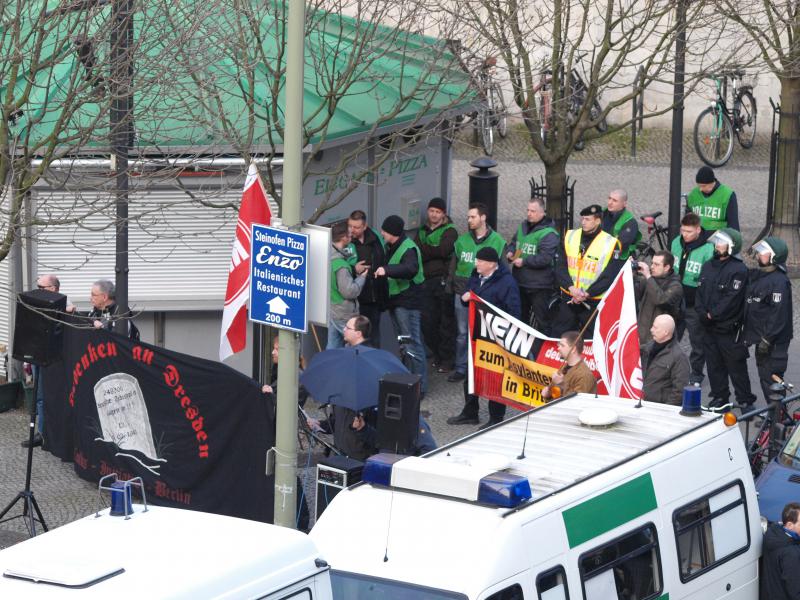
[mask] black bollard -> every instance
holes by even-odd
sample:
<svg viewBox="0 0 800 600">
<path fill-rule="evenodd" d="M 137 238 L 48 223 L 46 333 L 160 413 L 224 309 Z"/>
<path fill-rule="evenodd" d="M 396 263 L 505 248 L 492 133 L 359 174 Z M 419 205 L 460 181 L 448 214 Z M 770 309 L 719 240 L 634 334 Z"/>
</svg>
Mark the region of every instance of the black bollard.
<svg viewBox="0 0 800 600">
<path fill-rule="evenodd" d="M 499 164 L 491 158 L 485 156 L 472 161 L 469 165 L 478 169 L 468 173 L 469 179 L 469 203 L 480 202 L 487 206 L 487 223 L 492 229 L 497 230 L 498 192 L 498 184 L 499 174 L 491 169 Z"/>
</svg>

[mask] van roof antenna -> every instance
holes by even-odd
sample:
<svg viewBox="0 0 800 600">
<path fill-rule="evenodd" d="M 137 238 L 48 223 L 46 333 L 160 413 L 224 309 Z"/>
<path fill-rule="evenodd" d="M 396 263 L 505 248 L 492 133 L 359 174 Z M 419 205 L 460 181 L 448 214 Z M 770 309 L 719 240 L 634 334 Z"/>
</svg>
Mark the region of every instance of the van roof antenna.
<svg viewBox="0 0 800 600">
<path fill-rule="evenodd" d="M 392 516 L 393 504 L 394 493 L 394 489 L 391 487 L 390 496 L 390 504 L 388 520 L 387 525 L 387 531 L 385 545 L 385 553 L 383 559 L 383 563 L 388 562 L 389 559 L 388 554 L 388 547 Z"/>
<path fill-rule="evenodd" d="M 524 431 L 523 445 L 521 451 L 521 453 L 517 456 L 517 460 L 522 460 L 526 458 L 525 452 L 526 446 L 528 429 L 530 416 L 532 411 L 533 413 L 533 408 L 530 408 L 526 417 L 525 432 Z"/>
</svg>

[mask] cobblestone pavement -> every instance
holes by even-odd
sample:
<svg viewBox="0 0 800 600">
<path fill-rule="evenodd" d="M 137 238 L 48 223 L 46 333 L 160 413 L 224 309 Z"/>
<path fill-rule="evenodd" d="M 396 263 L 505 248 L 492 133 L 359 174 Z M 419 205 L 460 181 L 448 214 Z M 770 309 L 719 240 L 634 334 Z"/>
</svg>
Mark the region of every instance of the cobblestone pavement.
<svg viewBox="0 0 800 600">
<path fill-rule="evenodd" d="M 669 136 L 662 132 L 646 133 L 636 160 L 626 157 L 627 146 L 593 143 L 582 153 L 575 153 L 567 168 L 568 175 L 576 179 L 576 209 L 594 202 L 604 204 L 607 191 L 620 187 L 628 189 L 631 209 L 638 214 L 667 208 Z M 37 448 L 34 454 L 32 486 L 48 525 L 52 528 L 69 522 L 94 511 L 97 505 L 97 487 L 78 478 L 68 464 Z M 524 215 L 529 192 L 528 178 L 544 174 L 543 166 L 524 148 L 524 136 L 512 135 L 498 145 L 496 156 L 500 176 L 499 230 L 505 237 L 510 234 Z M 749 154 L 736 147 L 732 164 L 718 170 L 719 179 L 736 189 L 740 204 L 740 218 L 745 239 L 752 240 L 764 224 L 767 175 L 766 140 L 759 139 Z M 27 434 L 27 416 L 21 409 L 0 413 L 0 507 L 5 506 L 24 485 L 26 453 L 19 443 Z M 429 392 L 422 404 L 422 409 L 430 412 L 429 421 L 437 441 L 442 445 L 474 430 L 472 426 L 448 426 L 445 418 L 459 412 L 463 403 L 462 384 L 446 382 L 446 375 L 431 373 Z M 464 228 L 467 200 L 469 162 L 481 154 L 460 140 L 456 144 L 456 159 L 453 165 L 452 217 L 460 229 Z M 305 471 L 306 489 L 313 510 L 314 466 L 321 455 L 302 452 L 297 459 L 300 470 Z M 26 538 L 21 518 L 0 525 L 0 548 Z M 692 148 L 684 148 L 683 190 L 688 191 L 693 185 L 694 175 L 699 164 Z M 792 354 L 786 379 L 800 383 L 800 360 Z M 750 363 L 750 373 L 754 391 L 759 395 L 754 365 Z M 482 403 L 481 420 L 487 420 L 486 405 Z M 798 289 L 794 290 L 794 303 L 800 308 Z M 20 504 L 10 514 L 21 514 Z M 795 309 L 795 320 L 800 319 L 800 309 Z"/>
</svg>

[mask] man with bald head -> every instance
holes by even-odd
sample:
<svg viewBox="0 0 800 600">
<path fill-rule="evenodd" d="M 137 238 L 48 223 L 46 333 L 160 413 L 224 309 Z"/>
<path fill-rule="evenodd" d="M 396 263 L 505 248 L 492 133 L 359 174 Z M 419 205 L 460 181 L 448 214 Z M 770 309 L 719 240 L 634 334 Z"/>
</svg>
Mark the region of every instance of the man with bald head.
<svg viewBox="0 0 800 600">
<path fill-rule="evenodd" d="M 663 314 L 656 317 L 650 330 L 652 341 L 642 348 L 642 365 L 644 374 L 643 395 L 645 400 L 675 405 L 681 405 L 683 388 L 688 385 L 689 377 L 689 363 L 688 359 L 681 349 L 675 335 L 675 322 L 672 316 Z"/>
<path fill-rule="evenodd" d="M 602 230 L 619 240 L 621 247 L 621 253 L 620 257 L 624 260 L 630 257 L 636 249 L 637 244 L 642 238 L 635 217 L 627 208 L 628 195 L 624 189 L 616 189 L 608 193 L 607 209 L 603 211 L 602 220 Z"/>
</svg>

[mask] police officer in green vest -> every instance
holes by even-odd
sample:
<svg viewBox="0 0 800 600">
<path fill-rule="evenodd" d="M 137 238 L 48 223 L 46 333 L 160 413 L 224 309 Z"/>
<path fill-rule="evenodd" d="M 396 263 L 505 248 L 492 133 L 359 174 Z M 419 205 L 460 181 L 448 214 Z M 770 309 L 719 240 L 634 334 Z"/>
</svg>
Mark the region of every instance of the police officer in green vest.
<svg viewBox="0 0 800 600">
<path fill-rule="evenodd" d="M 346 222 L 335 223 L 332 229 L 332 243 L 330 263 L 330 311 L 328 319 L 328 340 L 326 349 L 339 348 L 344 347 L 344 328 L 347 321 L 353 316 L 358 314 L 359 308 L 357 299 L 365 284 L 368 268 L 364 262 L 360 261 L 351 267 L 349 253 L 344 252 L 351 240 Z"/>
<path fill-rule="evenodd" d="M 717 181 L 713 170 L 707 166 L 703 166 L 698 171 L 696 177 L 697 186 L 689 194 L 687 200 L 688 211 L 697 214 L 701 219 L 701 225 L 704 230 L 711 232 L 727 227 L 740 231 L 736 193 L 730 188 Z"/>
<path fill-rule="evenodd" d="M 607 209 L 603 211 L 602 224 L 601 229 L 619 240 L 621 247 L 620 259 L 627 260 L 636 250 L 637 245 L 642 238 L 635 216 L 627 209 L 628 194 L 623 188 L 609 192 L 607 203 Z"/>
<path fill-rule="evenodd" d="M 468 231 L 457 238 L 449 272 L 449 277 L 454 295 L 454 306 L 456 325 L 456 360 L 454 370 L 448 378 L 449 382 L 463 381 L 466 377 L 467 367 L 467 347 L 468 307 L 462 305 L 461 296 L 466 290 L 468 281 L 474 269 L 478 250 L 484 247 L 492 247 L 502 257 L 507 242 L 487 224 L 488 211 L 484 203 L 474 202 L 469 205 L 467 216 Z"/>
<path fill-rule="evenodd" d="M 703 340 L 704 331 L 694 307 L 699 276 L 702 266 L 712 258 L 714 251 L 713 245 L 707 242 L 710 234 L 702 229 L 700 216 L 688 212 L 681 220 L 680 234 L 672 241 L 671 252 L 675 259 L 674 270 L 682 282 L 685 307 L 685 318 L 683 323 L 689 337 L 691 347 L 690 360 L 690 383 L 699 383 L 703 381 L 705 364 Z M 683 335 L 683 329 L 676 334 L 679 340 Z"/>
<path fill-rule="evenodd" d="M 410 359 L 412 372 L 421 376 L 421 388 L 423 395 L 427 390 L 427 371 L 425 347 L 422 340 L 421 323 L 421 312 L 424 306 L 423 288 L 424 274 L 420 249 L 404 234 L 405 224 L 402 218 L 396 215 L 391 215 L 384 220 L 380 230 L 386 245 L 387 264 L 375 270 L 375 278 L 387 278 L 389 292 L 388 309 L 397 336 L 409 336 L 411 341 L 405 346 Z"/>
<path fill-rule="evenodd" d="M 508 246 L 506 256 L 512 267 L 512 273 L 520 288 L 521 304 L 521 316 L 523 320 L 535 326 L 540 332 L 548 334 L 550 325 L 550 303 L 553 298 L 555 290 L 554 263 L 559 244 L 559 236 L 552 219 L 546 216 L 544 201 L 538 198 L 533 198 L 528 201 L 527 218 L 518 227 Z"/>
<path fill-rule="evenodd" d="M 425 305 L 422 315 L 422 328 L 424 340 L 432 355 L 432 366 L 442 373 L 450 371 L 454 366 L 455 343 L 455 327 L 453 293 L 446 287 L 448 271 L 458 233 L 447 214 L 444 199 L 436 197 L 429 201 L 427 211 L 427 220 L 419 230 L 414 240 L 421 252 L 425 280 L 423 286 Z"/>
</svg>

